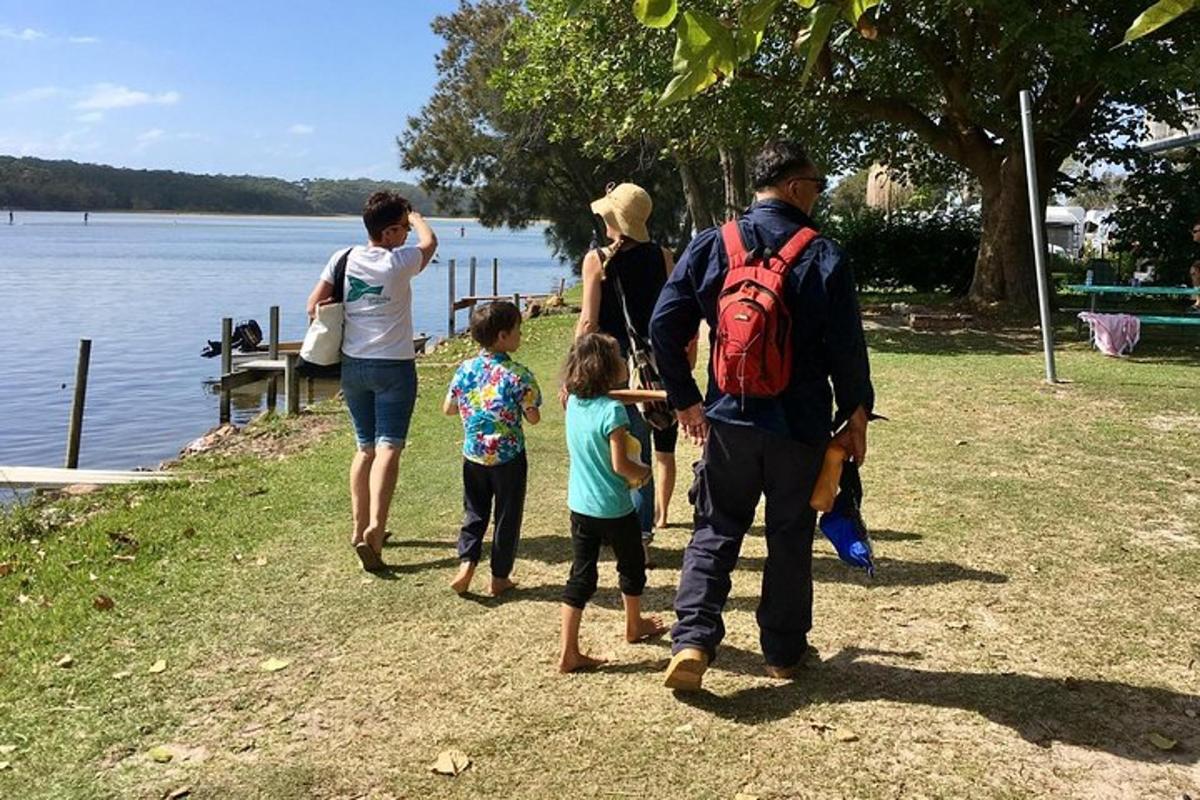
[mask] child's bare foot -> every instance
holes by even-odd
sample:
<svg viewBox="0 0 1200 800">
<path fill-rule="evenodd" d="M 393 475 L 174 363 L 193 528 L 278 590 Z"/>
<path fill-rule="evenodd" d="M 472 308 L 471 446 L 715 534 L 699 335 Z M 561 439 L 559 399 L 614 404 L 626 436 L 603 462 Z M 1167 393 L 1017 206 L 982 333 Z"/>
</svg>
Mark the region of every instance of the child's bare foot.
<svg viewBox="0 0 1200 800">
<path fill-rule="evenodd" d="M 463 594 L 468 590 L 476 568 L 475 563 L 468 561 L 463 561 L 456 576 L 450 583 L 450 587 L 458 594 Z"/>
<path fill-rule="evenodd" d="M 491 581 L 490 592 L 493 597 L 498 597 L 508 591 L 516 588 L 518 584 L 508 578 L 497 578 L 493 577 Z"/>
<path fill-rule="evenodd" d="M 626 638 L 629 643 L 634 643 L 646 640 L 663 634 L 667 631 L 667 627 L 658 615 L 638 618 L 634 626 L 627 625 Z"/>
<path fill-rule="evenodd" d="M 558 666 L 559 671 L 565 674 L 577 671 L 593 669 L 606 663 L 606 659 L 597 659 L 578 652 L 571 654 L 564 653 L 560 658 Z"/>
</svg>

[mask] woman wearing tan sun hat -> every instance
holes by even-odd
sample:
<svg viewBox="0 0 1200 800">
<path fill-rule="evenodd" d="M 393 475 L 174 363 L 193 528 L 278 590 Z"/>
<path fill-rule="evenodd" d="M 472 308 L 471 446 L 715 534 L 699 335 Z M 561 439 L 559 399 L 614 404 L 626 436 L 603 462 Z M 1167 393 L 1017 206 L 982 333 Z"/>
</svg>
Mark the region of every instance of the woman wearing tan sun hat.
<svg viewBox="0 0 1200 800">
<path fill-rule="evenodd" d="M 604 220 L 609 245 L 588 252 L 582 264 L 583 308 L 576 329 L 576 338 L 588 332 L 601 332 L 613 336 L 621 346 L 623 356 L 628 356 L 630 343 L 622 297 L 633 329 L 648 343 L 649 321 L 659 295 L 674 265 L 672 253 L 651 240 L 647 224 L 653 208 L 651 197 L 642 187 L 632 183 L 608 185 L 605 195 L 591 204 L 591 210 Z M 655 478 L 633 494 L 649 563 L 649 546 L 655 528 L 666 525 L 668 507 L 676 479 L 675 450 L 678 428 L 674 426 L 664 431 L 653 430 Z M 651 430 L 635 405 L 627 406 L 631 432 L 640 441 L 643 454 L 650 452 Z"/>
</svg>

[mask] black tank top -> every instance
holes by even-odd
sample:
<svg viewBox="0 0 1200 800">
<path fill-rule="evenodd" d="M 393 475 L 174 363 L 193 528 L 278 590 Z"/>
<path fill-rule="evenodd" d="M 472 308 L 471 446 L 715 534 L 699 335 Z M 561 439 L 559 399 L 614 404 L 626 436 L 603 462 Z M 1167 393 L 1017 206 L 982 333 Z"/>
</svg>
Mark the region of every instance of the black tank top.
<svg viewBox="0 0 1200 800">
<path fill-rule="evenodd" d="M 661 247 L 652 241 L 616 253 L 604 265 L 604 279 L 601 283 L 601 298 L 598 324 L 601 331 L 614 337 L 620 343 L 623 355 L 628 355 L 629 340 L 616 286 L 618 279 L 622 287 L 634 330 L 648 340 L 649 324 L 655 305 L 666 280 L 664 252 Z"/>
</svg>

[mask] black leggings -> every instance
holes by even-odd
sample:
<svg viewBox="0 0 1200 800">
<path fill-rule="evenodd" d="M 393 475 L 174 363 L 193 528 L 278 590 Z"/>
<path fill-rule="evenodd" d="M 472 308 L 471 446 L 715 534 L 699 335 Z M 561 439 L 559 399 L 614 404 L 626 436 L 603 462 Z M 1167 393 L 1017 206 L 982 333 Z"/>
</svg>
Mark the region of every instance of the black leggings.
<svg viewBox="0 0 1200 800">
<path fill-rule="evenodd" d="M 624 595 L 641 596 L 646 582 L 645 558 L 639 522 L 635 513 L 612 519 L 598 518 L 570 512 L 573 555 L 574 559 L 563 595 L 563 603 L 582 610 L 596 591 L 598 576 L 597 565 L 601 543 L 606 543 L 611 546 L 616 557 L 620 588 Z"/>
</svg>

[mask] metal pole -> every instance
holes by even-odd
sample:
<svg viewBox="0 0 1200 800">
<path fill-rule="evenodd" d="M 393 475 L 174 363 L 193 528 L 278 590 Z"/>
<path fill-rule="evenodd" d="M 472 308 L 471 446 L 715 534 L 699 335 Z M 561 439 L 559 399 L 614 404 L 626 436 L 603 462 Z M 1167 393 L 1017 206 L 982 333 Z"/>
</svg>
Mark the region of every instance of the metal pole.
<svg viewBox="0 0 1200 800">
<path fill-rule="evenodd" d="M 278 305 L 270 306 L 269 319 L 269 336 L 268 357 L 271 361 L 278 359 L 279 339 L 279 319 L 280 309 Z M 267 388 L 267 407 L 269 411 L 274 412 L 277 405 L 278 377 L 273 372 L 268 379 Z"/>
<path fill-rule="evenodd" d="M 455 285 L 456 263 L 455 259 L 450 259 L 448 264 L 449 310 L 448 333 L 450 337 L 455 336 Z"/>
<path fill-rule="evenodd" d="M 80 339 L 79 344 L 74 390 L 74 395 L 69 425 L 68 442 L 65 465 L 68 469 L 76 469 L 78 465 L 82 426 L 90 361 L 91 339 Z"/>
<path fill-rule="evenodd" d="M 499 262 L 498 258 L 492 258 L 492 281 L 493 287 L 492 294 L 494 297 L 499 295 L 498 289 L 499 285 L 498 281 L 499 277 Z"/>
<path fill-rule="evenodd" d="M 219 414 L 219 424 L 228 424 L 231 420 L 231 393 L 228 383 L 228 377 L 232 371 L 232 318 L 222 318 L 221 341 L 222 345 L 221 356 L 221 373 L 222 381 Z"/>
<path fill-rule="evenodd" d="M 1036 156 L 1034 144 L 1032 97 L 1029 90 L 1021 90 L 1020 95 L 1020 104 L 1027 184 L 1035 262 L 1038 285 L 1039 307 L 1044 349 L 1046 381 L 1053 384 L 1057 382 L 1054 355 L 1053 329 L 1050 314 L 1049 289 L 1046 262 L 1046 248 L 1044 230 L 1044 213 L 1040 201 L 1037 180 Z"/>
</svg>

